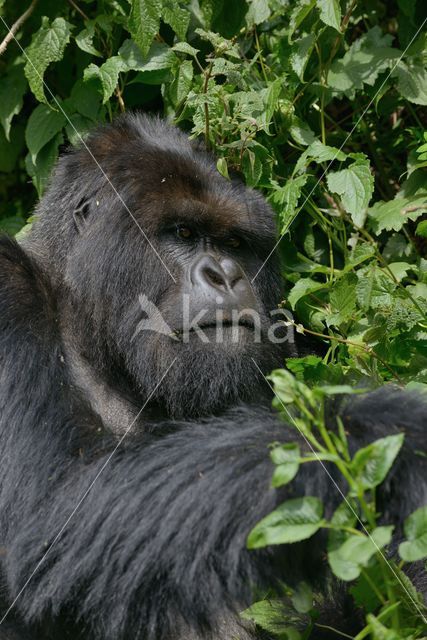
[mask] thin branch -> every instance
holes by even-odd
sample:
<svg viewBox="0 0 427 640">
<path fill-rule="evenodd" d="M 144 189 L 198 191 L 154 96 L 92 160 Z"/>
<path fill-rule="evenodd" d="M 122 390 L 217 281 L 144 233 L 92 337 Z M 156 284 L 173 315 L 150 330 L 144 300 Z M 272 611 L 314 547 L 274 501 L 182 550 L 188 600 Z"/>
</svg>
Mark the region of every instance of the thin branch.
<svg viewBox="0 0 427 640">
<path fill-rule="evenodd" d="M 72 0 L 68 0 L 69 4 L 86 20 L 89 20 L 89 18 L 81 8 Z"/>
<path fill-rule="evenodd" d="M 14 39 L 18 31 L 23 24 L 30 16 L 34 10 L 38 0 L 33 0 L 28 8 L 15 22 L 11 27 L 9 31 L 3 40 L 0 44 L 0 56 L 4 53 L 10 41 Z"/>
</svg>

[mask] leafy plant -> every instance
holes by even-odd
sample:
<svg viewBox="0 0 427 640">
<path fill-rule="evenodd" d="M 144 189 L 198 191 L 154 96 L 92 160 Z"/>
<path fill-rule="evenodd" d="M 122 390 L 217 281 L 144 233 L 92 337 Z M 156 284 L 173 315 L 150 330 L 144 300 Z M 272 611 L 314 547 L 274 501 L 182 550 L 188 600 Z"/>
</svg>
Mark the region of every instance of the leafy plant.
<svg viewBox="0 0 427 640">
<path fill-rule="evenodd" d="M 370 636 L 375 639 L 418 638 L 424 632 L 414 620 L 411 600 L 420 600 L 396 560 L 391 575 L 379 553 L 390 541 L 391 527 L 377 527 L 373 502 L 376 486 L 386 476 L 402 440 L 392 435 L 349 458 L 343 429 L 329 434 L 322 417 L 323 398 L 344 389 L 333 386 L 369 379 L 378 385 L 390 381 L 423 389 L 427 383 L 427 131 L 426 9 L 423 0 L 232 0 L 28 0 L 28 4 L 0 0 L 0 228 L 12 234 L 25 234 L 34 202 L 44 191 L 57 156 L 66 146 L 80 144 L 89 129 L 130 108 L 156 111 L 172 119 L 194 137 L 201 137 L 218 156 L 217 170 L 226 177 L 238 172 L 249 186 L 262 190 L 276 213 L 279 232 L 277 249 L 283 256 L 285 291 L 284 306 L 295 315 L 291 322 L 297 333 L 317 340 L 324 355 L 288 359 L 286 370 L 272 375 L 280 401 L 295 409 L 295 420 L 313 446 L 316 456 L 336 466 L 350 484 L 348 500 L 330 519 L 325 518 L 322 505 L 311 497 L 287 503 L 257 526 L 249 539 L 252 546 L 302 539 L 325 527 L 330 531 L 329 563 L 334 574 L 343 580 L 355 580 L 354 597 L 367 614 L 367 626 L 357 640 Z M 303 584 L 289 599 L 257 603 L 247 614 L 269 631 L 296 639 L 295 617 L 305 620 L 308 631 L 314 623 L 313 602 L 317 597 Z M 274 487 L 290 482 L 310 458 L 294 444 L 271 451 L 275 464 Z M 425 556 L 426 515 L 424 509 L 408 519 L 400 553 L 403 563 Z M 356 526 L 355 514 L 362 520 L 365 529 Z M 393 594 L 383 595 L 387 583 Z"/>
<path fill-rule="evenodd" d="M 424 638 L 427 630 L 427 612 L 422 595 L 417 593 L 402 569 L 405 563 L 427 558 L 427 506 L 418 509 L 405 520 L 404 531 L 407 539 L 399 545 L 399 558 L 391 557 L 386 548 L 391 540 L 394 526 L 378 524 L 375 490 L 386 478 L 403 443 L 403 434 L 385 436 L 350 455 L 346 434 L 339 417 L 335 429 L 328 428 L 325 422 L 325 401 L 332 396 L 355 393 L 348 385 L 325 385 L 309 387 L 287 370 L 277 370 L 271 376 L 276 395 L 275 406 L 304 439 L 306 445 L 304 452 L 298 445 L 281 445 L 272 449 L 271 458 L 276 466 L 272 482 L 276 488 L 292 481 L 302 464 L 326 464 L 336 467 L 348 486 L 348 494 L 330 517 L 325 516 L 323 505 L 318 497 L 308 496 L 287 500 L 255 526 L 248 538 L 248 548 L 257 548 L 277 544 L 288 544 L 306 540 L 322 529 L 328 531 L 327 557 L 331 571 L 339 580 L 352 583 L 351 591 L 357 605 L 362 607 L 368 615 L 366 627 L 357 635 L 357 640 L 370 636 L 375 639 Z M 244 612 L 244 616 L 256 622 L 259 626 L 284 638 L 295 640 L 303 637 L 298 629 L 304 627 L 308 630 L 319 625 L 317 607 L 321 605 L 321 595 L 309 592 L 309 597 L 301 600 L 297 594 L 300 589 L 307 593 L 308 586 L 304 584 L 293 590 L 285 587 L 282 598 L 261 600 Z"/>
</svg>

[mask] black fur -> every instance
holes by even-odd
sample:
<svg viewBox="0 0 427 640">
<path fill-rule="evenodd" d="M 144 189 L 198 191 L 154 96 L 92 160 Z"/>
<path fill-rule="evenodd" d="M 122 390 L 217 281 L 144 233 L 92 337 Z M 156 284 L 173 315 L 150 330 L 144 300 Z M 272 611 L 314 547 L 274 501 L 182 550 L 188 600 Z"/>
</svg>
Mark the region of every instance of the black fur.
<svg viewBox="0 0 427 640">
<path fill-rule="evenodd" d="M 232 640 L 258 637 L 255 630 L 239 621 L 238 612 L 250 604 L 255 594 L 283 579 L 291 584 L 303 578 L 320 587 L 328 581 L 322 535 L 300 544 L 255 552 L 246 550 L 245 541 L 252 526 L 287 496 L 320 495 L 330 512 L 341 500 L 321 465 L 305 465 L 292 484 L 279 492 L 270 488 L 272 468 L 267 449 L 270 443 L 298 440 L 294 430 L 281 422 L 269 409 L 268 387 L 255 369 L 251 356 L 267 371 L 283 361 L 281 352 L 268 344 L 239 346 L 237 351 L 221 347 L 187 345 L 151 334 L 131 340 L 140 316 L 138 293 L 144 293 L 160 307 L 169 321 L 174 319 L 182 258 L 163 235 L 162 221 L 171 214 L 177 201 L 198 203 L 190 215 L 217 228 L 233 221 L 245 226 L 250 253 L 242 259 L 249 275 L 254 274 L 275 240 L 271 213 L 260 195 L 220 177 L 211 158 L 192 147 L 184 135 L 162 122 L 131 115 L 91 135 L 89 148 L 177 280 L 175 285 L 102 172 L 84 147 L 63 157 L 37 213 L 41 216 L 24 248 L 4 237 L 0 243 L 0 530 L 3 612 L 18 598 L 0 629 L 0 640 L 51 639 Z M 416 452 L 425 449 L 426 404 L 398 390 L 389 388 L 347 402 L 342 411 L 353 449 L 392 432 L 406 431 L 405 444 L 391 475 L 378 492 L 384 517 L 399 527 L 408 514 L 427 500 L 426 460 Z M 280 299 L 279 267 L 274 258 L 257 279 L 256 295 L 266 315 Z M 138 412 L 175 356 L 176 362 L 140 416 Z M 345 612 L 335 624 L 344 632 L 359 621 Z M 116 451 L 117 441 L 133 420 L 135 424 Z"/>
</svg>

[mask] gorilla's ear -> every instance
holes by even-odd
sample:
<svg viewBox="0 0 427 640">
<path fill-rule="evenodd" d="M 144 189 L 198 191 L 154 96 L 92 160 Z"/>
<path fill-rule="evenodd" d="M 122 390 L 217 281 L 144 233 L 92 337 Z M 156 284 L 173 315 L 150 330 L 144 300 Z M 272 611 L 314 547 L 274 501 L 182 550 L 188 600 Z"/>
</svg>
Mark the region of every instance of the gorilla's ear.
<svg viewBox="0 0 427 640">
<path fill-rule="evenodd" d="M 73 219 L 78 233 L 83 233 L 87 226 L 90 212 L 91 199 L 87 198 L 83 198 L 73 212 Z"/>
</svg>

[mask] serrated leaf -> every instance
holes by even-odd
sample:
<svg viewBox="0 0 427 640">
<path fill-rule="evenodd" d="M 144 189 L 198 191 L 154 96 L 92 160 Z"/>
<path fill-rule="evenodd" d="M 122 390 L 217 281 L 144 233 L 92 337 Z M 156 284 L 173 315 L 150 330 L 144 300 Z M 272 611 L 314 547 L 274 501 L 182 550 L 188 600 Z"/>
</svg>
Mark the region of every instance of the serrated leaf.
<svg viewBox="0 0 427 640">
<path fill-rule="evenodd" d="M 172 51 L 174 51 L 192 56 L 192 57 L 196 57 L 200 50 L 193 47 L 186 42 L 179 42 L 172 47 Z"/>
<path fill-rule="evenodd" d="M 270 454 L 271 459 L 276 466 L 272 480 L 272 486 L 276 488 L 284 485 L 290 482 L 297 474 L 299 467 L 300 449 L 298 445 L 294 443 L 284 444 L 274 448 Z"/>
<path fill-rule="evenodd" d="M 186 35 L 190 20 L 190 14 L 188 10 L 182 7 L 174 0 L 163 0 L 162 17 L 164 21 L 171 27 L 180 40 L 185 40 Z"/>
<path fill-rule="evenodd" d="M 369 167 L 367 164 L 355 161 L 350 167 L 337 172 L 332 172 L 328 174 L 327 179 L 328 188 L 333 192 L 340 196 L 343 206 L 350 215 L 354 223 L 358 227 L 362 227 L 366 218 L 366 211 L 373 192 L 374 180 Z"/>
<path fill-rule="evenodd" d="M 330 298 L 331 313 L 326 319 L 328 326 L 334 325 L 337 326 L 349 320 L 354 314 L 356 306 L 356 289 L 357 277 L 353 274 L 349 274 L 339 280 L 335 286 L 331 289 Z"/>
<path fill-rule="evenodd" d="M 323 22 L 327 25 L 332 27 L 341 33 L 340 25 L 341 23 L 341 11 L 340 6 L 338 0 L 317 0 L 317 5 L 320 11 L 320 17 Z"/>
<path fill-rule="evenodd" d="M 294 310 L 298 301 L 303 297 L 311 293 L 321 289 L 326 288 L 326 284 L 317 282 L 309 278 L 301 278 L 294 286 L 288 296 L 288 300 Z"/>
<path fill-rule="evenodd" d="M 407 541 L 402 542 L 399 546 L 399 553 L 402 559 L 408 562 L 412 562 L 424 559 L 427 555 L 427 505 L 418 509 L 407 518 L 404 523 L 404 530 Z"/>
<path fill-rule="evenodd" d="M 290 59 L 291 66 L 301 81 L 303 80 L 304 72 L 314 46 L 315 38 L 315 34 L 308 34 L 294 42 L 292 53 Z"/>
<path fill-rule="evenodd" d="M 406 198 L 396 197 L 392 200 L 387 202 L 376 202 L 368 211 L 368 216 L 372 219 L 376 232 L 379 233 L 384 230 L 389 230 L 399 231 L 406 222 L 415 220 L 424 213 L 427 212 L 427 190 L 414 196 Z"/>
<path fill-rule="evenodd" d="M 132 0 L 131 9 L 128 23 L 129 29 L 133 39 L 140 48 L 143 55 L 146 56 L 154 37 L 159 31 L 162 8 L 162 0 Z"/>
<path fill-rule="evenodd" d="M 340 162 L 347 160 L 347 155 L 339 149 L 324 144 L 316 139 L 309 146 L 300 157 L 297 162 L 294 169 L 294 174 L 298 173 L 312 161 L 319 163 L 338 160 Z"/>
<path fill-rule="evenodd" d="M 253 621 L 257 625 L 270 633 L 280 635 L 281 640 L 300 640 L 301 636 L 297 630 L 289 628 L 289 618 L 291 613 L 289 609 L 282 600 L 276 599 L 260 600 L 240 614 L 244 619 Z"/>
<path fill-rule="evenodd" d="M 7 141 L 10 139 L 10 128 L 13 117 L 21 111 L 23 104 L 23 99 L 27 86 L 27 81 L 23 72 L 24 68 L 22 64 L 11 67 L 7 74 L 1 77 L 0 88 L 0 122 L 3 127 Z"/>
<path fill-rule="evenodd" d="M 123 59 L 119 56 L 114 56 L 110 58 L 100 67 L 94 64 L 90 64 L 84 71 L 84 80 L 89 81 L 95 79 L 99 79 L 104 105 L 114 92 L 117 86 L 119 73 L 129 69 Z"/>
<path fill-rule="evenodd" d="M 225 158 L 218 158 L 216 165 L 217 167 L 218 172 L 224 177 L 228 179 L 229 179 L 229 176 L 227 162 Z"/>
<path fill-rule="evenodd" d="M 308 176 L 306 173 L 289 180 L 283 187 L 279 187 L 273 191 L 269 199 L 271 203 L 273 203 L 280 216 L 281 228 L 281 235 L 287 232 L 298 213 L 297 206 L 301 191 L 307 180 Z"/>
<path fill-rule="evenodd" d="M 352 98 L 356 90 L 362 89 L 364 84 L 373 86 L 379 74 L 392 66 L 401 55 L 399 50 L 391 47 L 392 38 L 389 34 L 383 35 L 379 27 L 375 26 L 364 35 L 354 41 L 350 48 L 341 59 L 335 60 L 332 64 L 328 74 L 327 81 L 328 86 L 336 92 L 343 93 Z"/>
<path fill-rule="evenodd" d="M 350 581 L 356 579 L 360 574 L 363 567 L 367 566 L 370 560 L 378 550 L 382 548 L 390 542 L 392 536 L 393 526 L 384 526 L 375 528 L 370 537 L 362 536 L 352 535 L 338 548 L 329 552 L 328 555 L 329 564 L 334 574 L 340 579 L 346 581 Z"/>
<path fill-rule="evenodd" d="M 425 68 L 419 65 L 408 65 L 401 61 L 397 67 L 393 75 L 396 75 L 398 80 L 397 86 L 398 90 L 402 97 L 413 103 L 421 105 L 427 105 L 427 72 Z"/>
<path fill-rule="evenodd" d="M 31 155 L 32 164 L 36 164 L 37 155 L 42 148 L 60 132 L 67 122 L 65 115 L 60 111 L 56 111 L 44 104 L 39 104 L 31 114 L 26 127 L 25 136 L 26 143 Z"/>
<path fill-rule="evenodd" d="M 66 46 L 70 40 L 71 30 L 74 27 L 64 19 L 59 17 L 54 20 L 50 26 L 48 17 L 43 17 L 40 29 L 33 35 L 31 43 L 25 51 L 27 59 L 25 66 L 25 73 L 32 91 L 39 102 L 47 102 L 44 90 L 44 86 L 43 82 L 44 74 L 51 62 L 56 62 L 62 59 Z"/>
<path fill-rule="evenodd" d="M 379 439 L 367 446 L 357 451 L 352 461 L 351 467 L 357 481 L 365 489 L 371 489 L 382 483 L 390 470 L 402 446 L 404 438 L 404 434 L 396 434 Z"/>
<path fill-rule="evenodd" d="M 257 548 L 275 544 L 285 544 L 297 542 L 309 538 L 317 532 L 324 523 L 322 516 L 323 512 L 323 506 L 319 498 L 307 496 L 309 497 L 298 498 L 286 501 L 275 510 L 259 522 L 249 534 L 247 544 L 249 548 Z"/>
</svg>

